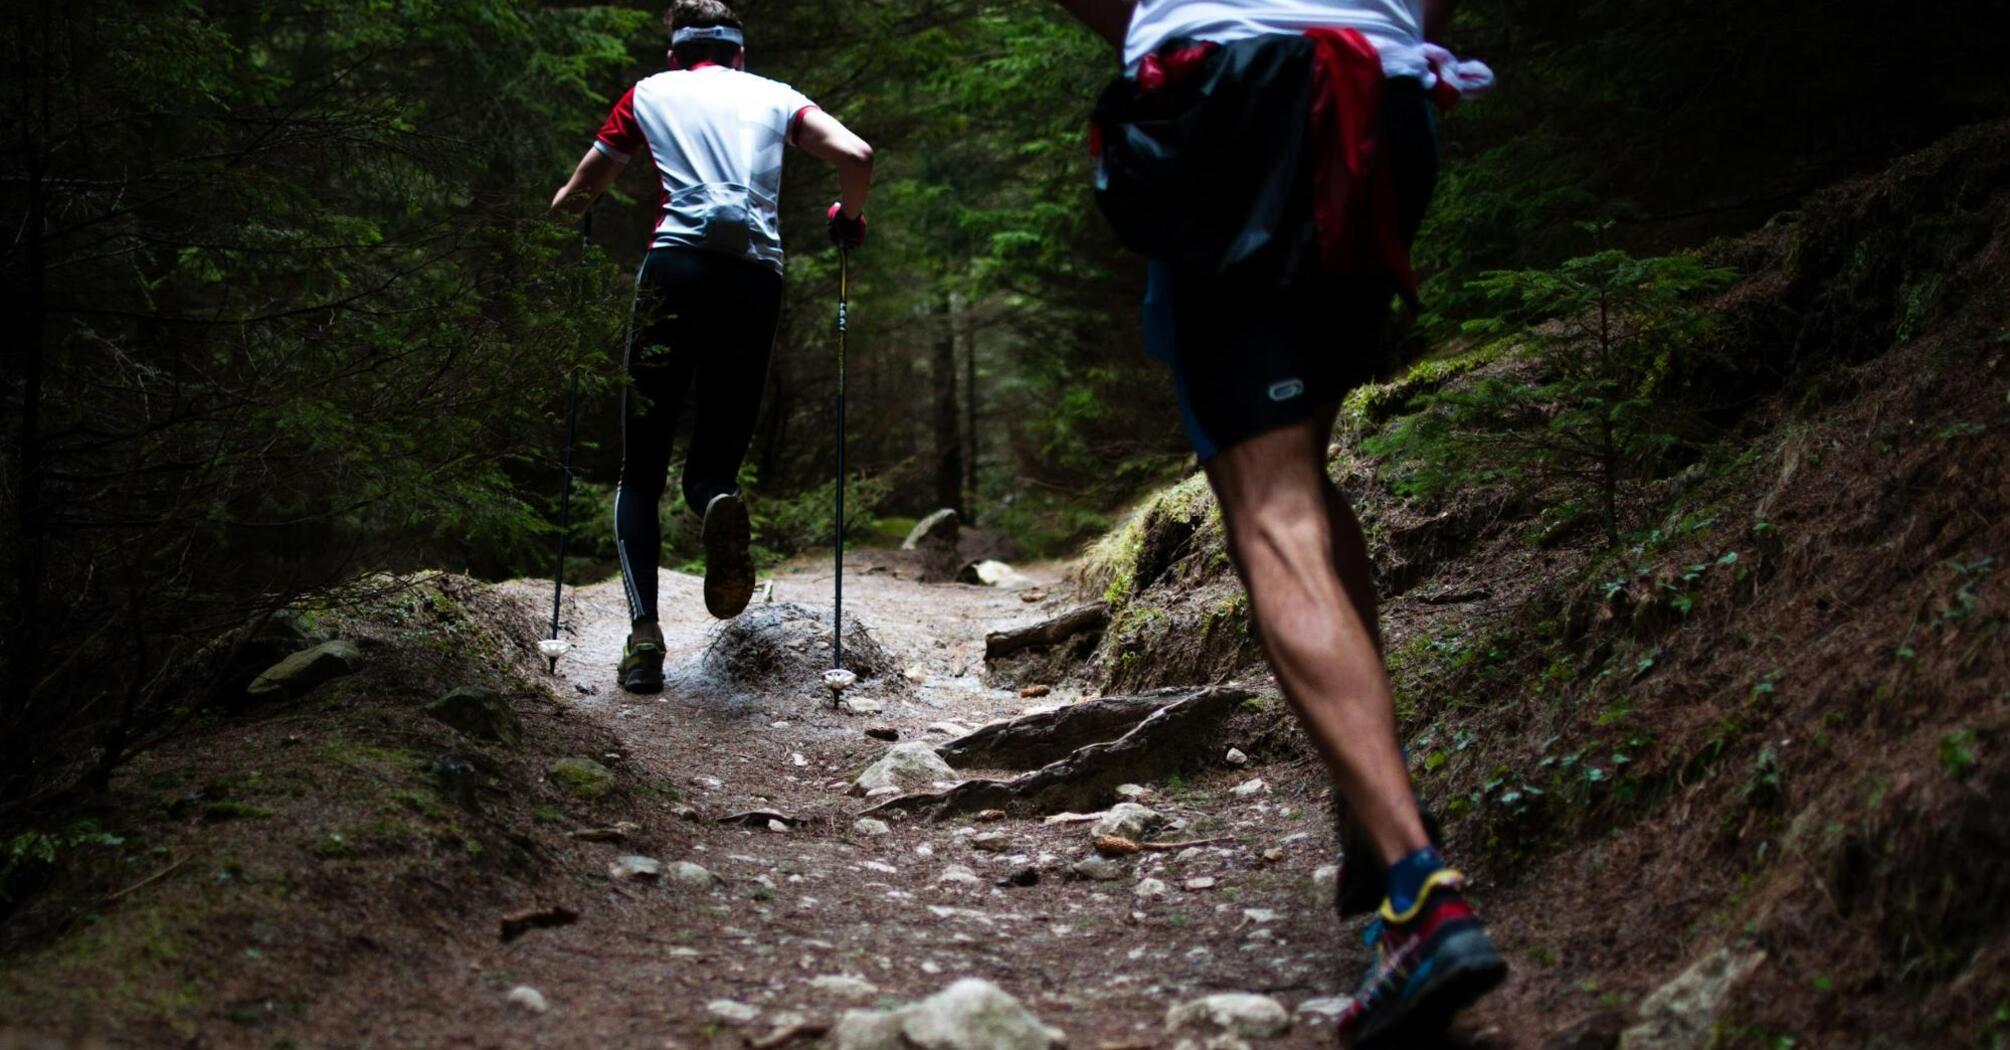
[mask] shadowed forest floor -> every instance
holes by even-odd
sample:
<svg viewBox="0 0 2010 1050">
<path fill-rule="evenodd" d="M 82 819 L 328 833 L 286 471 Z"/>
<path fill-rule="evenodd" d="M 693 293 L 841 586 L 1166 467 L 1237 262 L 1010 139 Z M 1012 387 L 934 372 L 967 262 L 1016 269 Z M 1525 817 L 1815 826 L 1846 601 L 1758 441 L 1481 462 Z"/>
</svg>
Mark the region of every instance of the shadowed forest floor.
<svg viewBox="0 0 2010 1050">
<path fill-rule="evenodd" d="M 196 708 L 89 796 L 8 847 L 36 873 L 0 927 L 0 1050 L 21 1046 L 313 1047 L 738 1046 L 786 1024 L 915 1001 L 968 976 L 996 981 L 1081 1050 L 1176 1050 L 1167 1007 L 1208 993 L 1261 992 L 1300 1016 L 1271 1047 L 1311 1047 L 1333 1039 L 1314 1009 L 1351 987 L 1367 956 L 1315 886 L 1334 856 L 1326 781 L 1265 677 L 1204 482 L 1191 477 L 1153 496 L 1072 566 L 1034 566 L 1010 587 L 918 582 L 925 557 L 860 550 L 847 563 L 847 645 L 873 713 L 838 712 L 823 689 L 831 576 L 819 561 L 785 567 L 732 626 L 705 616 L 696 577 L 662 574 L 669 686 L 654 698 L 622 694 L 612 678 L 627 620 L 618 580 L 567 592 L 575 648 L 551 676 L 536 654 L 548 584 L 371 576 L 289 620 L 288 648 L 350 642 L 348 672 L 277 699 L 230 695 Z M 1557 527 L 1546 499 L 1474 482 L 1434 500 L 1400 495 L 1401 457 L 1373 450 L 1434 391 L 1525 379 L 1530 364 L 1508 351 L 1431 361 L 1353 401 L 1328 467 L 1361 511 L 1376 563 L 1401 732 L 1421 795 L 1433 806 L 1515 973 L 1454 1035 L 1458 1046 L 1536 1050 L 2001 1049 L 2010 1043 L 2010 889 L 1999 869 L 2010 843 L 2010 573 L 2010 264 L 2010 128 L 1997 124 L 1811 199 L 1798 214 L 1721 250 L 1746 276 L 1711 302 L 1738 361 L 1769 360 L 1778 371 L 1710 373 L 1732 395 L 1711 445 L 1636 495 L 1640 527 L 1621 542 Z M 1180 761 L 1135 783 L 1179 848 L 1118 858 L 1109 880 L 1075 877 L 1092 844 L 1084 824 L 1046 822 L 1040 809 L 902 817 L 850 789 L 898 741 L 942 745 L 979 726 L 1093 698 L 1228 684 L 1250 692 L 1204 731 L 1153 741 Z M 1092 630 L 986 665 L 986 635 L 1070 614 Z"/>
<path fill-rule="evenodd" d="M 521 659 L 515 701 L 527 724 L 523 752 L 493 749 L 493 769 L 464 815 L 442 798 L 442 754 L 472 756 L 413 712 L 376 708 L 315 744 L 308 711 L 269 715 L 231 732 L 238 774 L 201 769 L 200 753 L 155 753 L 134 769 L 138 784 L 211 785 L 197 815 L 152 830 L 182 864 L 124 898 L 129 914 L 106 921 L 150 957 L 123 974 L 90 935 L 0 977 L 0 993 L 41 1031 L 99 1031 L 115 1045 L 264 1046 L 725 1046 L 768 1031 L 789 1014 L 828 1023 L 846 1008 L 918 1000 L 967 975 L 994 980 L 1080 1047 L 1159 1044 L 1168 1004 L 1219 991 L 1261 992 L 1288 1005 L 1343 994 L 1365 959 L 1312 886 L 1315 869 L 1334 860 L 1323 778 L 1301 751 L 1276 736 L 1277 700 L 1249 701 L 1251 735 L 1221 737 L 1253 756 L 1249 765 L 1150 785 L 1146 803 L 1173 822 L 1158 838 L 1208 844 L 1123 860 L 1115 881 L 1072 878 L 1069 864 L 1092 854 L 1087 826 L 1016 817 L 984 822 L 888 818 L 889 832 L 868 835 L 853 824 L 874 801 L 845 794 L 853 775 L 888 748 L 868 728 L 940 745 L 955 731 L 1080 698 L 1067 687 L 1036 699 L 982 684 L 984 633 L 1051 615 L 1059 600 L 1026 601 L 1056 582 L 1053 570 L 1035 570 L 1022 591 L 905 580 L 893 552 L 860 552 L 847 567 L 846 610 L 897 663 L 894 675 L 866 679 L 849 695 L 885 704 L 871 716 L 835 711 L 815 675 L 828 659 L 828 619 L 795 633 L 769 625 L 783 652 L 758 690 L 706 654 L 723 627 L 704 613 L 697 577 L 661 574 L 669 685 L 659 697 L 626 695 L 614 682 L 627 616 L 619 579 L 567 592 L 567 619 L 578 639 L 552 679 Z M 786 569 L 743 619 L 798 605 L 828 617 L 829 568 Z M 539 773 L 560 757 L 588 757 L 612 770 L 614 789 L 594 800 L 572 798 Z M 700 864 L 716 877 L 710 886 L 611 877 L 608 865 L 628 854 Z M 501 915 L 555 904 L 577 912 L 577 922 L 498 941 Z M 495 588 L 504 617 L 526 627 L 549 585 L 530 580 Z M 310 749 L 338 756 L 334 775 L 309 786 L 270 766 Z M 1277 1047 L 1328 1045 L 1331 1026 L 1308 1014 Z M 41 998 L 36 991 L 78 980 L 105 982 L 106 996 Z M 536 987 L 551 1007 L 537 1016 L 505 1000 L 516 985 Z M 622 842 L 579 841 L 574 832 L 631 823 Z M 1147 875 L 1167 883 L 1167 897 L 1141 902 L 1132 890 Z M 345 767 L 366 770 L 360 793 L 337 791 Z M 1027 866 L 1040 871 L 1036 885 L 997 885 Z M 1003 849 L 974 848 L 978 832 L 1005 834 Z M 1243 798 L 1230 789 L 1258 779 L 1264 787 Z M 278 888 L 235 900 L 243 884 Z"/>
</svg>

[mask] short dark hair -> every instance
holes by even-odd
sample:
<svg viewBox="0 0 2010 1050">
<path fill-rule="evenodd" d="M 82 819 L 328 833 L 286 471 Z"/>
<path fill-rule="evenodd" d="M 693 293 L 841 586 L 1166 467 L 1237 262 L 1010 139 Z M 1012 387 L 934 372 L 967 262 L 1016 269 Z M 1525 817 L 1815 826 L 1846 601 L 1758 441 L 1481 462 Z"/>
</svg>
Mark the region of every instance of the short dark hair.
<svg viewBox="0 0 2010 1050">
<path fill-rule="evenodd" d="M 720 0 L 676 0 L 663 16 L 666 29 L 672 36 L 680 28 L 722 26 L 745 30 L 742 21 L 734 11 Z M 714 40 L 697 40 L 673 46 L 672 50 L 679 63 L 686 66 L 707 62 L 730 64 L 742 48 L 729 42 Z"/>
</svg>

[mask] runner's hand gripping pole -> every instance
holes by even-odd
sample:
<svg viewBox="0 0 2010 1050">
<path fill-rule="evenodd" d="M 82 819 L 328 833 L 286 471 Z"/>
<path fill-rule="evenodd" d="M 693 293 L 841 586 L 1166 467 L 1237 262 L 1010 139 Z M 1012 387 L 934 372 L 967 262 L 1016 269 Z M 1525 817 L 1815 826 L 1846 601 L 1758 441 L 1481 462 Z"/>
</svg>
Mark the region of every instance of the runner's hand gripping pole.
<svg viewBox="0 0 2010 1050">
<path fill-rule="evenodd" d="M 570 650 L 570 642 L 559 637 L 563 584 L 563 574 L 569 530 L 569 500 L 573 479 L 572 456 L 575 442 L 577 401 L 579 380 L 577 367 L 570 371 L 567 401 L 566 426 L 562 462 L 562 487 L 556 567 L 554 573 L 554 596 L 548 637 L 538 642 L 539 651 L 547 660 L 547 673 L 555 673 L 557 660 Z M 590 259 L 591 208 L 582 216 L 581 227 L 582 266 Z"/>
<path fill-rule="evenodd" d="M 845 532 L 844 492 L 846 477 L 845 463 L 846 423 L 845 369 L 848 298 L 848 266 L 849 248 L 840 244 L 840 284 L 836 317 L 837 345 L 837 435 L 834 540 L 834 599 L 832 668 L 823 675 L 824 684 L 831 692 L 834 707 L 839 704 L 842 693 L 856 681 L 856 675 L 843 667 L 842 573 Z"/>
</svg>

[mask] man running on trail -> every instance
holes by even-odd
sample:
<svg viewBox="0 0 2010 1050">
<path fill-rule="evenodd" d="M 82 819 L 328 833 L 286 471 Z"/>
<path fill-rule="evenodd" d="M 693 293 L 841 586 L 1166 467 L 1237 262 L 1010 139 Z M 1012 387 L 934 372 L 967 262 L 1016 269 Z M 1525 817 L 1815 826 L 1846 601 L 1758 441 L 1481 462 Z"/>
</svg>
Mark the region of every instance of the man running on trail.
<svg viewBox="0 0 2010 1050">
<path fill-rule="evenodd" d="M 631 693 L 661 690 L 664 638 L 657 621 L 659 519 L 677 414 L 695 387 L 696 414 L 681 485 L 688 506 L 702 513 L 706 606 L 716 618 L 731 618 L 746 608 L 755 583 L 748 514 L 736 480 L 752 436 L 781 306 L 783 263 L 777 209 L 785 142 L 837 167 L 842 197 L 828 212 L 831 238 L 846 251 L 862 245 L 873 152 L 865 142 L 786 84 L 745 73 L 743 22 L 720 0 L 677 0 L 664 17 L 670 35 L 669 70 L 643 79 L 622 96 L 569 180 L 554 196 L 553 211 L 577 217 L 609 186 L 633 155 L 647 154 L 659 175 L 658 222 L 639 274 L 625 360 L 632 387 L 624 391 L 623 455 L 615 509 L 615 533 L 632 623 L 618 675 Z"/>
<path fill-rule="evenodd" d="M 1122 53 L 1125 71 L 1100 97 L 1094 115 L 1098 202 L 1122 241 L 1149 257 L 1144 326 L 1147 353 L 1169 365 L 1188 433 L 1220 505 L 1232 558 L 1251 596 L 1256 626 L 1275 675 L 1328 765 L 1359 836 L 1381 864 L 1346 856 L 1340 906 L 1380 907 L 1369 935 L 1378 955 L 1340 1024 L 1355 1045 L 1413 1045 L 1442 1031 L 1454 1013 L 1498 984 L 1507 969 L 1462 895 L 1465 880 L 1442 860 L 1421 816 L 1397 742 L 1390 686 L 1383 666 L 1369 558 L 1358 522 L 1326 471 L 1326 450 L 1343 394 L 1367 378 L 1380 328 L 1397 293 L 1415 302 L 1408 250 L 1437 176 L 1436 132 L 1430 104 L 1484 91 L 1492 74 L 1428 42 L 1450 13 L 1447 0 L 1059 0 Z"/>
</svg>

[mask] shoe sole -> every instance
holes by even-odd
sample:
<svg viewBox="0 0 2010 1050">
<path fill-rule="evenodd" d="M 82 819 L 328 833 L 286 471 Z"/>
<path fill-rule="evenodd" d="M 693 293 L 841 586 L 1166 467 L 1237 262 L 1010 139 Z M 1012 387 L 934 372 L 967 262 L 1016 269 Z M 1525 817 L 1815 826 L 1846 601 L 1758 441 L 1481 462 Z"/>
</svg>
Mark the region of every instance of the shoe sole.
<svg viewBox="0 0 2010 1050">
<path fill-rule="evenodd" d="M 660 671 L 652 673 L 646 669 L 638 668 L 622 675 L 620 684 L 623 690 L 630 693 L 646 695 L 660 693 L 663 687 L 663 677 Z"/>
<path fill-rule="evenodd" d="M 1365 1025 L 1348 1044 L 1356 1050 L 1393 1050 L 1398 1047 L 1413 1048 L 1420 1042 L 1435 1039 L 1447 1030 L 1457 1014 L 1497 987 L 1506 976 L 1507 967 L 1483 932 L 1475 930 L 1452 935 L 1440 948 L 1437 958 L 1448 964 L 1433 973 L 1425 988 L 1410 998 L 1408 1002 L 1392 1008 L 1379 1024 Z"/>
<path fill-rule="evenodd" d="M 755 582 L 755 574 L 750 552 L 750 525 L 745 503 L 739 497 L 729 495 L 717 498 L 708 506 L 703 523 L 702 537 L 706 555 L 704 594 L 707 609 L 717 619 L 730 619 L 744 610 L 751 599 Z"/>
</svg>

